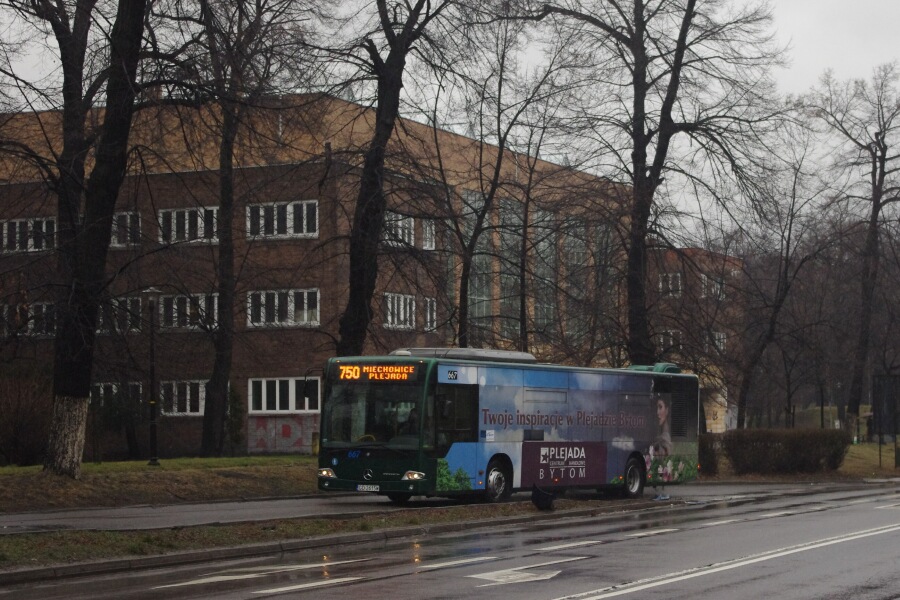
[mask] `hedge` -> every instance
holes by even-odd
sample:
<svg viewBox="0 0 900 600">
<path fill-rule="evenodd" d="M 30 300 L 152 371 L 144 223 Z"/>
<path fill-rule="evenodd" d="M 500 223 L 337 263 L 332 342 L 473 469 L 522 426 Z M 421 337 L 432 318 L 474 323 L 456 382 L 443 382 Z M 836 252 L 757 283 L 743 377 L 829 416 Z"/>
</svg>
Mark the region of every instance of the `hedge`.
<svg viewBox="0 0 900 600">
<path fill-rule="evenodd" d="M 782 430 L 762 429 L 741 429 L 727 431 L 722 437 L 722 448 L 733 469 L 736 474 L 757 473 L 769 474 L 778 473 L 809 473 L 824 470 L 837 470 L 842 463 L 852 440 L 851 434 L 842 430 L 804 429 L 786 429 Z"/>
</svg>

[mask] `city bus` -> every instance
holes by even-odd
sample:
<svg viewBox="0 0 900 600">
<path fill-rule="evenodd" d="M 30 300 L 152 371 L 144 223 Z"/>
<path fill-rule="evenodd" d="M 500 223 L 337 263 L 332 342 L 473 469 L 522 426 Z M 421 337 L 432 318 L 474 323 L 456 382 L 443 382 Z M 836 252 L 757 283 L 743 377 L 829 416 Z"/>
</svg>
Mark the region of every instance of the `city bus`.
<svg viewBox="0 0 900 600">
<path fill-rule="evenodd" d="M 655 486 L 686 482 L 697 476 L 699 399 L 697 376 L 682 373 L 673 363 L 619 369 L 582 368 L 538 363 L 531 354 L 498 350 L 406 348 L 381 356 L 330 358 L 325 369 L 320 432 L 318 483 L 319 490 L 371 492 L 401 504 L 414 496 L 481 497 L 492 502 L 504 501 L 514 490 L 539 490 L 553 494 L 571 488 L 616 489 L 628 497 L 641 497 L 646 483 Z"/>
</svg>

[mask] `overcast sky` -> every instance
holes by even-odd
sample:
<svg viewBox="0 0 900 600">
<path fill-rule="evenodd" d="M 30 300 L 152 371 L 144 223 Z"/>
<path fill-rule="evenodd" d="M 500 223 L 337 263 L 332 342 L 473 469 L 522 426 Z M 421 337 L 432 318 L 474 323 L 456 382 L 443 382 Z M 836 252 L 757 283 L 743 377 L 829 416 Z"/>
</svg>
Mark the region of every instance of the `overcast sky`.
<svg viewBox="0 0 900 600">
<path fill-rule="evenodd" d="M 774 7 L 777 32 L 780 40 L 791 45 L 790 58 L 792 63 L 787 70 L 776 74 L 781 92 L 797 94 L 804 92 L 814 85 L 825 69 L 831 68 L 839 79 L 869 77 L 874 67 L 880 64 L 900 59 L 900 0 L 771 0 Z"/>
</svg>

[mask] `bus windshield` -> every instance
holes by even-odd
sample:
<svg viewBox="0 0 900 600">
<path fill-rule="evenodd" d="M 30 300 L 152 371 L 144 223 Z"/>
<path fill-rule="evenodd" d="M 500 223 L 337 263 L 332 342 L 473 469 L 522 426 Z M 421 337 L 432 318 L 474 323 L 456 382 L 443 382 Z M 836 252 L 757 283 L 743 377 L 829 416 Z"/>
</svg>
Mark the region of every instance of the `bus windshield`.
<svg viewBox="0 0 900 600">
<path fill-rule="evenodd" d="M 366 380 L 348 381 L 333 381 L 328 395 L 323 405 L 323 413 L 321 437 L 323 447 L 341 447 L 375 445 L 397 448 L 417 449 L 425 421 L 421 416 L 422 406 L 423 386 L 406 383 L 371 383 Z"/>
</svg>

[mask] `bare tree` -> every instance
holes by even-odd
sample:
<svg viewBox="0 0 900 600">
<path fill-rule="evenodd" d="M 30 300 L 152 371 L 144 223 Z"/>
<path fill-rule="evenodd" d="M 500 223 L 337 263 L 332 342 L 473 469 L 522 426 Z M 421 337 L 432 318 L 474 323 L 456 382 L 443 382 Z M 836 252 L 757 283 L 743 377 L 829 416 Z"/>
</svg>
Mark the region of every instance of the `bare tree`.
<svg viewBox="0 0 900 600">
<path fill-rule="evenodd" d="M 176 50 L 158 52 L 165 60 L 160 66 L 160 85 L 166 85 L 172 92 L 161 102 L 203 107 L 213 139 L 218 139 L 218 185 L 219 203 L 217 224 L 218 254 L 216 263 L 217 311 L 212 336 L 215 356 L 206 396 L 201 451 L 205 455 L 222 455 L 225 441 L 225 425 L 235 334 L 236 285 L 233 222 L 243 209 L 235 193 L 236 146 L 241 135 L 248 137 L 253 126 L 247 116 L 259 117 L 264 104 L 273 112 L 283 107 L 273 107 L 273 97 L 285 89 L 296 89 L 309 79 L 301 69 L 307 33 L 305 23 L 315 15 L 307 3 L 294 0 L 241 0 L 237 1 L 203 0 L 187 0 L 173 3 L 167 16 L 177 32 L 168 43 L 176 46 Z"/>
<path fill-rule="evenodd" d="M 807 107 L 833 137 L 836 156 L 835 166 L 844 174 L 849 191 L 844 198 L 860 210 L 861 225 L 865 233 L 861 254 L 862 266 L 858 305 L 858 320 L 853 350 L 847 409 L 852 421 L 847 425 L 853 428 L 859 415 L 869 354 L 871 326 L 880 259 L 880 234 L 884 208 L 900 199 L 900 182 L 897 165 L 898 155 L 894 146 L 900 133 L 900 95 L 898 91 L 898 65 L 893 63 L 876 68 L 870 82 L 859 80 L 840 82 L 827 73 L 819 85 L 806 99 Z"/>
<path fill-rule="evenodd" d="M 386 152 L 399 114 L 404 72 L 407 61 L 417 43 L 428 43 L 428 30 L 432 23 L 456 3 L 451 0 L 442 0 L 433 4 L 428 0 L 417 0 L 413 3 L 375 0 L 378 27 L 364 35 L 357 47 L 365 53 L 365 58 L 358 58 L 376 83 L 376 105 L 374 129 L 365 154 L 349 240 L 349 293 L 346 307 L 340 320 L 338 341 L 336 349 L 337 355 L 358 355 L 362 352 L 372 314 L 371 303 L 378 274 L 378 246 L 381 240 L 386 202 L 383 184 Z"/>
<path fill-rule="evenodd" d="M 54 356 L 53 411 L 44 469 L 48 471 L 77 478 L 80 473 L 90 389 L 98 308 L 106 282 L 105 267 L 118 191 L 125 174 L 129 133 L 137 88 L 135 83 L 147 6 L 146 0 L 120 0 L 116 3 L 85 0 L 66 2 L 8 0 L 3 5 L 18 16 L 22 25 L 31 28 L 37 34 L 52 33 L 62 78 L 57 90 L 44 100 L 60 102 L 61 130 L 49 133 L 50 146 L 60 150 L 14 148 L 17 152 L 46 157 L 40 168 L 58 198 L 58 293 Z M 100 128 L 93 132 L 89 125 L 101 95 L 105 101 Z M 111 30 L 102 29 L 111 22 Z"/>
<path fill-rule="evenodd" d="M 737 8 L 721 0 L 631 0 L 624 2 L 596 0 L 544 4 L 529 10 L 531 3 L 526 1 L 520 18 L 543 19 L 554 17 L 569 20 L 596 49 L 585 57 L 586 66 L 594 71 L 597 79 L 604 82 L 583 116 L 593 129 L 607 169 L 631 183 L 632 193 L 627 249 L 627 275 L 628 351 L 632 363 L 650 363 L 656 359 L 647 310 L 646 271 L 649 222 L 664 180 L 685 176 L 708 188 L 715 178 L 737 176 L 744 186 L 755 182 L 745 171 L 754 162 L 758 136 L 772 115 L 767 95 L 772 89 L 765 70 L 779 56 L 769 39 L 771 16 L 764 2 L 751 2 Z"/>
</svg>

